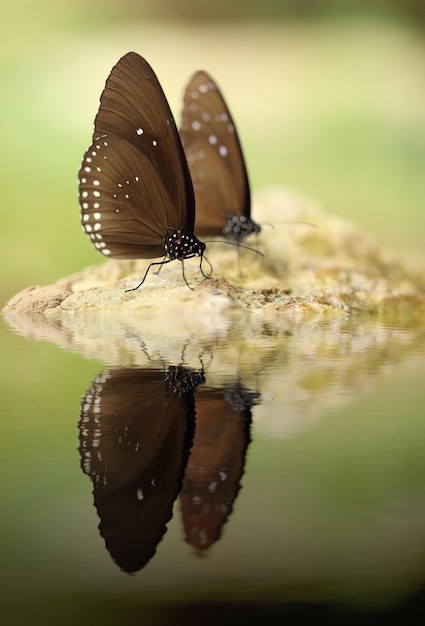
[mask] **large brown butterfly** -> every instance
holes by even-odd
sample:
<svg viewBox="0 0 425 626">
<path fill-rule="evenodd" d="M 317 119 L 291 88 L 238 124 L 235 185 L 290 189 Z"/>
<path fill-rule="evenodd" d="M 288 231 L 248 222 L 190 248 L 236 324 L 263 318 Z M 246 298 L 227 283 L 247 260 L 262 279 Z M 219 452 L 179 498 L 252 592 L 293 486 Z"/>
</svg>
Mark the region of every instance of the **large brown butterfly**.
<svg viewBox="0 0 425 626">
<path fill-rule="evenodd" d="M 128 52 L 112 69 L 100 99 L 100 107 L 95 119 L 93 142 L 84 155 L 79 174 L 79 193 L 82 226 L 95 248 L 105 256 L 121 259 L 155 258 L 163 256 L 165 260 L 150 264 L 156 265 L 203 255 L 206 245 L 194 236 L 195 204 L 192 184 L 185 156 L 172 113 L 158 79 L 146 60 L 134 52 Z"/>
</svg>

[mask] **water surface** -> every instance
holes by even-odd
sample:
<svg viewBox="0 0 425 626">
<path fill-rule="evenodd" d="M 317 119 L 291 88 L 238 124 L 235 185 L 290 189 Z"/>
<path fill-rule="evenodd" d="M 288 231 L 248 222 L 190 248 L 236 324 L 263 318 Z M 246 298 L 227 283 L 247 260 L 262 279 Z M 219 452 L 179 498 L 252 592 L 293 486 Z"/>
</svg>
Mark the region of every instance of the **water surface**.
<svg viewBox="0 0 425 626">
<path fill-rule="evenodd" d="M 6 624 L 170 624 L 227 623 L 250 617 L 274 621 L 323 618 L 327 621 L 405 618 L 408 612 L 421 610 L 425 576 L 424 333 L 417 325 L 386 323 L 378 320 L 345 318 L 300 323 L 255 317 L 223 319 L 219 325 L 190 321 L 139 320 L 104 315 L 54 319 L 17 317 L 2 326 L 2 497 L 2 613 Z"/>
</svg>

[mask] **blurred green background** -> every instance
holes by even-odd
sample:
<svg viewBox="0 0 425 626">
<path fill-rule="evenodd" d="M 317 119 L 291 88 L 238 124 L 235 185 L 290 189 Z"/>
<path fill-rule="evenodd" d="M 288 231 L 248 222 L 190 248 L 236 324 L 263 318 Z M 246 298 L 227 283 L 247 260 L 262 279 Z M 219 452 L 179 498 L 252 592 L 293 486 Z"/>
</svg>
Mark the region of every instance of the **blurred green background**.
<svg viewBox="0 0 425 626">
<path fill-rule="evenodd" d="M 194 70 L 207 68 L 222 87 L 239 129 L 254 191 L 276 182 L 317 198 L 330 211 L 354 220 L 394 249 L 423 252 L 425 226 L 425 13 L 422 1 L 266 0 L 203 1 L 161 0 L 82 1 L 20 0 L 3 4 L 0 28 L 1 105 L 1 208 L 0 285 L 2 301 L 31 284 L 44 284 L 103 260 L 80 230 L 76 172 L 90 139 L 100 94 L 107 75 L 120 56 L 132 49 L 144 55 L 156 70 L 178 121 L 185 82 Z M 251 486 L 245 481 L 235 516 L 224 532 L 238 534 L 232 558 L 242 592 L 247 578 L 239 571 L 245 543 L 260 526 L 264 533 L 255 549 L 264 549 L 258 572 L 283 571 L 301 580 L 334 581 L 340 596 L 357 597 L 367 584 L 370 594 L 386 584 L 384 596 L 396 598 L 423 580 L 423 424 L 423 340 L 417 342 L 418 360 L 386 359 L 388 337 L 379 333 L 363 345 L 377 346 L 377 353 L 346 370 L 350 382 L 365 375 L 365 387 L 355 388 L 356 403 L 328 405 L 327 399 L 338 392 L 321 372 L 325 397 L 319 397 L 320 417 L 306 437 L 272 441 L 256 436 L 248 458 Z M 3 603 L 28 616 L 22 623 L 93 623 L 101 613 L 105 624 L 140 624 L 139 609 L 151 593 L 164 594 L 164 584 L 186 588 L 188 579 L 209 598 L 217 594 L 209 573 L 193 560 L 180 572 L 186 556 L 178 517 L 170 531 L 171 557 L 162 549 L 145 576 L 125 578 L 113 566 L 99 538 L 88 478 L 79 470 L 77 426 L 82 395 L 102 365 L 47 343 L 29 342 L 5 330 L 1 344 L 7 355 L 2 373 L 2 467 L 4 511 L 1 533 L 3 540 Z M 331 342 L 320 350 L 330 360 L 359 352 Z M 229 544 L 223 543 L 211 576 L 220 583 Z M 259 526 L 250 505 L 261 512 L 273 507 L 269 525 Z M 272 541 L 278 535 L 286 553 L 283 560 Z M 276 509 L 286 520 L 284 531 L 276 525 Z M 288 369 L 294 366 L 290 351 L 287 361 L 280 359 Z"/>
<path fill-rule="evenodd" d="M 3 6 L 0 43 L 2 87 L 1 110 L 1 290 L 2 302 L 22 288 L 34 284 L 44 284 L 103 260 L 80 230 L 77 191 L 77 173 L 82 155 L 90 141 L 92 127 L 104 81 L 117 58 L 132 49 L 146 57 L 157 73 L 178 122 L 184 85 L 192 72 L 201 68 L 209 70 L 223 89 L 238 126 L 254 191 L 270 184 L 281 184 L 317 198 L 328 210 L 351 219 L 375 233 L 388 247 L 422 251 L 425 228 L 425 10 L 423 1 L 377 1 L 242 0 L 228 1 L 163 0 L 153 3 L 143 0 L 54 2 L 50 0 L 18 0 Z"/>
</svg>

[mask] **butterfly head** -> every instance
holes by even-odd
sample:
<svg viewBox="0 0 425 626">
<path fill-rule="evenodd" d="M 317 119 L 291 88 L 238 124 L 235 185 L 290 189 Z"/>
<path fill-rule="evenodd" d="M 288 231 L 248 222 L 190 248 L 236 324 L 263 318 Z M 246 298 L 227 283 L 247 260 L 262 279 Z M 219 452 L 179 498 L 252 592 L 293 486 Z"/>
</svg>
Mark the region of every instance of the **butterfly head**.
<svg viewBox="0 0 425 626">
<path fill-rule="evenodd" d="M 251 234 L 258 234 L 262 228 L 249 217 L 240 212 L 238 213 L 230 213 L 223 228 L 223 235 L 232 240 L 238 243 L 239 242 Z"/>
</svg>

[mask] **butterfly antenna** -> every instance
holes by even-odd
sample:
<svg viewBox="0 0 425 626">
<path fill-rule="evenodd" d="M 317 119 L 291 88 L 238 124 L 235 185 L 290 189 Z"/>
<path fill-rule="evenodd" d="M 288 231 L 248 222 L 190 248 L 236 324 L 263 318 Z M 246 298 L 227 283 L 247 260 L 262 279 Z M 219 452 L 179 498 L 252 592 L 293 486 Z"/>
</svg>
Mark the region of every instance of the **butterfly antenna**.
<svg viewBox="0 0 425 626">
<path fill-rule="evenodd" d="M 238 242 L 223 240 L 204 240 L 204 243 L 223 243 L 229 245 L 237 246 L 238 249 L 243 248 L 260 255 L 260 256 L 264 257 L 264 254 L 260 251 L 254 248 L 245 245 Z"/>
<path fill-rule="evenodd" d="M 279 221 L 275 221 L 273 224 L 268 222 L 262 222 L 262 225 L 272 227 L 270 228 L 274 229 L 274 225 L 279 224 L 287 224 L 291 225 L 293 224 L 302 225 L 306 225 L 314 227 L 317 227 L 317 224 L 312 222 L 300 220 L 281 220 Z"/>
</svg>

